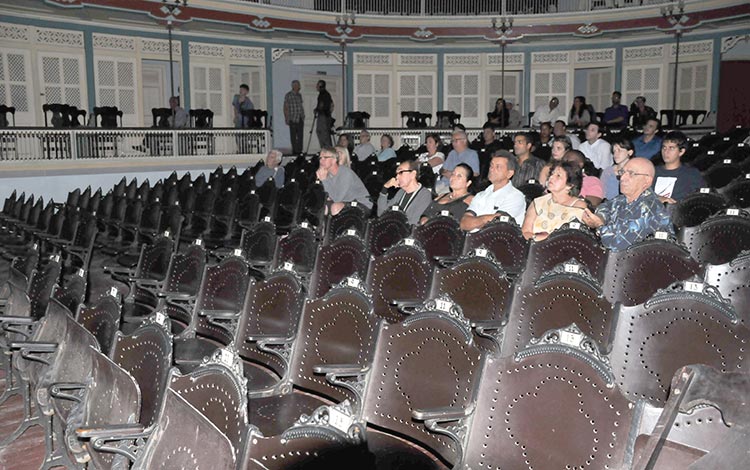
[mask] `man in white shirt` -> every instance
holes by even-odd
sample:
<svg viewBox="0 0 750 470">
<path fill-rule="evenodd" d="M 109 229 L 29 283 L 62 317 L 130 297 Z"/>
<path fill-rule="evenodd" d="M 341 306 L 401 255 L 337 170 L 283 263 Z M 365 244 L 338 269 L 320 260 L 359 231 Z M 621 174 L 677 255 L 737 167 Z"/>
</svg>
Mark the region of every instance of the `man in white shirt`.
<svg viewBox="0 0 750 470">
<path fill-rule="evenodd" d="M 370 135 L 368 131 L 363 129 L 360 133 L 360 144 L 354 148 L 353 153 L 358 157 L 359 161 L 363 161 L 373 154 L 378 153 L 374 146 L 370 142 Z"/>
<path fill-rule="evenodd" d="M 536 109 L 532 118 L 532 127 L 539 127 L 542 122 L 554 122 L 559 119 L 565 119 L 565 111 L 558 108 L 559 104 L 559 101 L 557 97 L 553 97 L 550 101 L 548 105 L 544 105 L 540 106 Z"/>
<path fill-rule="evenodd" d="M 599 124 L 595 122 L 591 122 L 586 126 L 585 131 L 586 141 L 581 144 L 579 149 L 588 159 L 592 161 L 595 167 L 599 169 L 604 169 L 613 165 L 613 158 L 610 144 L 601 138 L 602 134 Z"/>
<path fill-rule="evenodd" d="M 510 215 L 520 226 L 523 221 L 526 208 L 525 198 L 523 193 L 510 184 L 510 180 L 518 169 L 518 164 L 514 156 L 505 150 L 499 150 L 494 154 L 490 164 L 488 178 L 492 184 L 475 196 L 461 220 L 461 228 L 466 231 L 476 231 L 499 216 L 498 212 L 502 211 Z"/>
</svg>

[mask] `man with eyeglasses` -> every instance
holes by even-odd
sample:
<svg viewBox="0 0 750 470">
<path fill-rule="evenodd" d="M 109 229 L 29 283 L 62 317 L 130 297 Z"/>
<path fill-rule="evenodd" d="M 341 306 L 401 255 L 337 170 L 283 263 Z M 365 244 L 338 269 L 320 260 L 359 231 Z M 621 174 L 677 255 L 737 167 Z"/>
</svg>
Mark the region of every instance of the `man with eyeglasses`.
<svg viewBox="0 0 750 470">
<path fill-rule="evenodd" d="M 320 150 L 319 167 L 316 173 L 318 180 L 322 183 L 325 190 L 328 195 L 328 210 L 330 214 L 335 215 L 339 213 L 346 203 L 356 201 L 368 209 L 372 208 L 372 202 L 368 191 L 360 179 L 353 170 L 346 166 L 339 166 L 338 161 L 338 154 L 334 148 L 325 146 Z"/>
<path fill-rule="evenodd" d="M 565 111 L 562 111 L 559 107 L 559 99 L 553 96 L 550 100 L 548 105 L 540 105 L 534 112 L 531 122 L 533 127 L 539 127 L 542 122 L 554 122 L 560 119 L 565 119 Z"/>
<path fill-rule="evenodd" d="M 385 183 L 378 199 L 377 211 L 378 217 L 395 206 L 401 211 L 405 213 L 410 224 L 416 224 L 425 210 L 430 204 L 432 200 L 431 191 L 421 185 L 418 181 L 419 162 L 415 161 L 406 161 L 399 164 L 397 168 L 396 175 Z M 392 197 L 388 197 L 389 189 L 399 188 Z"/>
<path fill-rule="evenodd" d="M 661 153 L 664 164 L 656 167 L 653 189 L 662 203 L 673 204 L 681 200 L 689 194 L 707 185 L 699 170 L 681 164 L 681 158 L 687 147 L 687 138 L 685 134 L 679 131 L 671 131 L 664 137 L 661 148 Z"/>
<path fill-rule="evenodd" d="M 453 170 L 458 164 L 465 163 L 471 167 L 475 177 L 479 175 L 480 167 L 479 158 L 477 152 L 469 147 L 468 137 L 465 131 L 461 130 L 457 130 L 452 133 L 452 144 L 453 148 L 449 153 L 441 170 L 442 180 L 443 185 L 447 185 Z"/>
<path fill-rule="evenodd" d="M 614 251 L 620 251 L 658 231 L 674 233 L 669 215 L 657 196 L 650 188 L 654 180 L 655 168 L 649 160 L 642 158 L 632 158 L 618 173 L 620 180 L 620 195 L 601 204 L 594 213 L 587 209 L 584 211 L 583 222 L 592 228 L 596 229 L 604 246 Z"/>
</svg>

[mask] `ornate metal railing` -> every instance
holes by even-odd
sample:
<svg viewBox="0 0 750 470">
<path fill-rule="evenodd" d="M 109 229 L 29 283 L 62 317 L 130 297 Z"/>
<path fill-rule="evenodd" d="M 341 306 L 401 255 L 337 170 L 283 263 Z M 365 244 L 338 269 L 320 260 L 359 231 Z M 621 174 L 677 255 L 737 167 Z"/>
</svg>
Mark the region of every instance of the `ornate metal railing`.
<svg viewBox="0 0 750 470">
<path fill-rule="evenodd" d="M 133 157 L 178 157 L 201 156 L 264 155 L 271 149 L 271 130 L 248 130 L 226 129 L 184 130 L 124 129 L 88 129 L 6 128 L 0 130 L 0 161 L 53 160 L 90 159 Z"/>
<path fill-rule="evenodd" d="M 239 0 L 246 2 L 326 12 L 353 12 L 357 14 L 397 15 L 410 16 L 500 15 L 525 15 L 592 11 L 597 10 L 645 6 L 672 2 L 669 0 Z"/>
</svg>

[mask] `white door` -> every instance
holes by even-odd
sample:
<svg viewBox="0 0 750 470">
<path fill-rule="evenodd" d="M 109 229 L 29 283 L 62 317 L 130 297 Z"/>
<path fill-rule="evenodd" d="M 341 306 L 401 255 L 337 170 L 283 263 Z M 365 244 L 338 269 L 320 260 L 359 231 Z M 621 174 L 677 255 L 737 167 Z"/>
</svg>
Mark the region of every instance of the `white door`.
<svg viewBox="0 0 750 470">
<path fill-rule="evenodd" d="M 366 112 L 370 114 L 369 127 L 391 127 L 395 124 L 391 112 L 391 72 L 356 72 L 354 78 L 354 111 Z"/>
<path fill-rule="evenodd" d="M 602 112 L 611 105 L 611 95 L 614 88 L 614 71 L 612 67 L 604 68 L 590 69 L 588 75 L 586 101 L 593 106 L 596 112 Z M 591 118 L 594 119 L 593 115 Z"/>
<path fill-rule="evenodd" d="M 525 112 L 522 108 L 522 104 L 520 101 L 521 92 L 520 88 L 522 71 L 507 71 L 506 69 L 505 74 L 504 87 L 502 87 L 502 73 L 498 71 L 491 71 L 488 75 L 488 93 L 486 107 L 488 113 L 495 109 L 495 104 L 498 98 L 503 98 L 507 101 L 510 100 L 514 105 L 514 109 L 523 115 Z"/>
<path fill-rule="evenodd" d="M 710 110 L 709 105 L 709 81 L 710 71 L 708 61 L 698 62 L 680 63 L 677 88 L 677 109 L 682 110 Z M 672 95 L 674 75 L 674 63 L 671 63 L 669 68 L 668 85 L 668 102 L 665 107 L 671 110 L 673 101 Z"/>
<path fill-rule="evenodd" d="M 20 126 L 35 126 L 35 115 L 36 115 L 31 94 L 32 82 L 30 67 L 29 51 L 16 49 L 0 49 L 0 103 L 16 107 L 15 118 L 15 125 Z M 13 119 L 8 114 L 9 125 L 13 125 Z"/>
<path fill-rule="evenodd" d="M 398 74 L 398 86 L 399 106 L 400 112 L 409 111 L 415 111 L 430 114 L 432 118 L 432 122 L 434 125 L 434 117 L 436 103 L 434 91 L 436 87 L 436 77 L 434 73 L 430 72 L 402 72 Z"/>
<path fill-rule="evenodd" d="M 135 80 L 136 59 L 126 58 L 119 58 L 97 57 L 95 72 L 97 88 L 97 106 L 115 106 L 123 113 L 122 122 L 124 127 L 134 127 L 139 125 L 140 116 L 137 110 Z"/>
<path fill-rule="evenodd" d="M 628 106 L 630 106 L 637 96 L 645 96 L 647 105 L 657 110 L 661 108 L 660 97 L 661 65 L 649 65 L 647 66 L 637 66 L 626 68 L 623 72 L 624 77 L 623 98 L 622 103 Z"/>
<path fill-rule="evenodd" d="M 452 111 L 461 115 L 460 122 L 467 127 L 481 127 L 486 120 L 486 111 L 480 111 L 479 99 L 480 95 L 480 76 L 478 72 L 446 72 L 445 77 L 445 88 L 444 105 L 445 111 Z"/>
<path fill-rule="evenodd" d="M 552 70 L 548 71 L 536 71 L 532 73 L 531 82 L 532 97 L 531 101 L 532 107 L 529 112 L 533 111 L 538 107 L 549 103 L 552 97 L 557 97 L 559 101 L 558 109 L 561 115 L 567 115 L 570 105 L 568 87 L 569 79 L 569 74 L 568 70 Z"/>
<path fill-rule="evenodd" d="M 248 95 L 254 105 L 255 109 L 265 109 L 265 104 L 263 83 L 261 79 L 262 68 L 257 66 L 230 65 L 229 73 L 230 93 L 233 97 L 239 90 L 240 84 L 247 84 L 249 88 Z"/>
<path fill-rule="evenodd" d="M 167 79 L 164 68 L 154 64 L 148 64 L 144 62 L 142 65 L 142 84 L 143 106 L 143 120 L 144 126 L 149 127 L 153 125 L 153 119 L 152 108 L 159 108 L 168 107 L 168 98 L 165 94 L 164 90 Z"/>
</svg>

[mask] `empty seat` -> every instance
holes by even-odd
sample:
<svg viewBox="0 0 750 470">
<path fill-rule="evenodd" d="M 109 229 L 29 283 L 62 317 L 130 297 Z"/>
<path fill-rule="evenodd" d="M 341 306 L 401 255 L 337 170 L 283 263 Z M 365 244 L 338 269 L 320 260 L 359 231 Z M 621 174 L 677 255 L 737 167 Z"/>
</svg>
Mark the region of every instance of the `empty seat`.
<svg viewBox="0 0 750 470">
<path fill-rule="evenodd" d="M 726 263 L 719 265 L 712 265 L 710 264 L 705 267 L 704 280 L 709 285 L 716 287 L 723 297 L 731 302 L 736 312 L 740 318 L 746 325 L 750 324 L 750 251 L 745 251 L 736 258 Z"/>
<path fill-rule="evenodd" d="M 432 261 L 441 257 L 447 257 L 456 258 L 461 254 L 464 241 L 464 233 L 460 228 L 458 221 L 452 217 L 442 215 L 429 219 L 425 224 L 415 226 L 412 233 L 413 238 L 418 241 L 420 245 L 424 247 L 429 260 Z"/>
<path fill-rule="evenodd" d="M 329 216 L 327 223 L 325 237 L 324 239 L 326 244 L 331 243 L 350 229 L 354 229 L 359 236 L 364 237 L 367 225 L 365 208 L 356 202 L 352 202 L 344 206 L 339 213 L 334 216 Z"/>
<path fill-rule="evenodd" d="M 708 219 L 697 227 L 681 229 L 678 233 L 679 240 L 687 246 L 693 258 L 702 263 L 721 264 L 728 262 L 744 250 L 750 250 L 750 213 L 744 210 L 728 209 L 726 211 Z"/>
<path fill-rule="evenodd" d="M 353 234 L 348 234 L 338 238 L 330 244 L 322 246 L 318 251 L 309 286 L 310 297 L 315 298 L 323 296 L 332 286 L 337 284 L 345 278 L 356 273 L 363 280 L 368 268 L 369 255 L 362 239 Z"/>
<path fill-rule="evenodd" d="M 727 204 L 726 200 L 720 194 L 714 193 L 693 193 L 680 200 L 672 207 L 671 218 L 673 224 L 676 228 L 685 227 L 693 227 L 699 225 L 711 216 L 725 208 Z"/>
<path fill-rule="evenodd" d="M 368 250 L 371 254 L 377 256 L 381 254 L 390 247 L 409 236 L 411 228 L 405 213 L 399 210 L 389 210 L 380 216 L 368 221 L 365 239 Z"/>
</svg>

